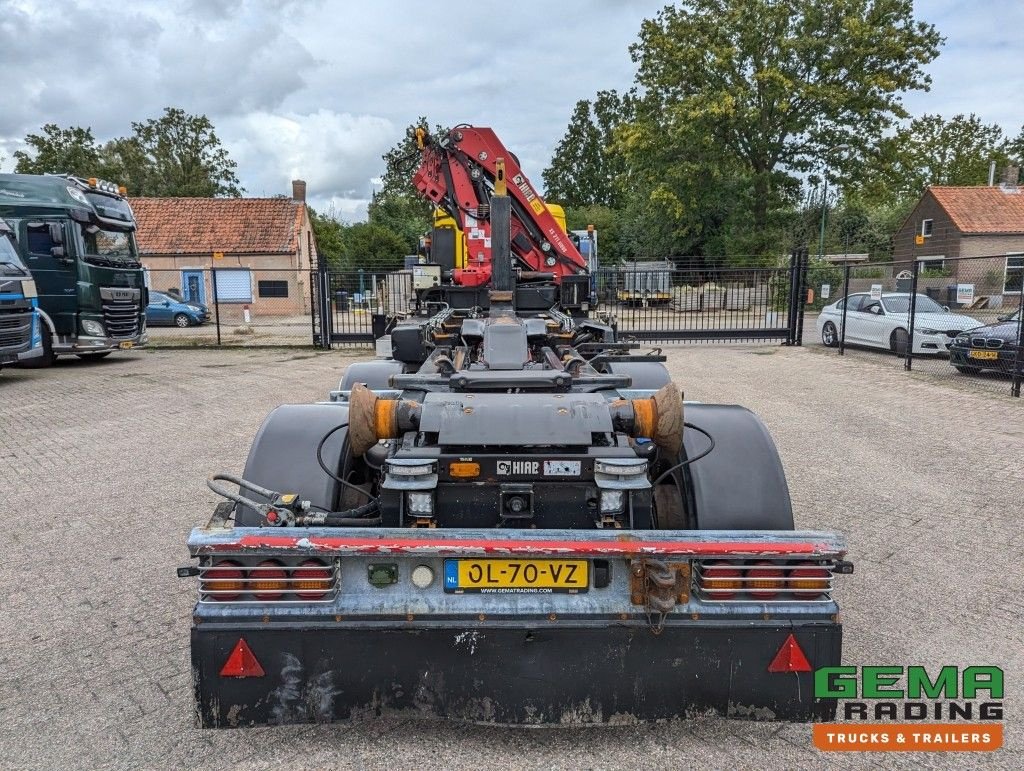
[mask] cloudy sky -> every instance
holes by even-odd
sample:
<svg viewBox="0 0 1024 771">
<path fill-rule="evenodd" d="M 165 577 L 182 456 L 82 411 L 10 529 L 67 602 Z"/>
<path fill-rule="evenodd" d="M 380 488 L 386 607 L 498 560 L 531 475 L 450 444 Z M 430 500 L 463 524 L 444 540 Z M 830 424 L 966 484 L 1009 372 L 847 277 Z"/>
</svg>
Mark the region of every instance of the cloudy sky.
<svg viewBox="0 0 1024 771">
<path fill-rule="evenodd" d="M 628 89 L 634 72 L 627 48 L 635 39 L 642 19 L 652 17 L 665 3 L 652 0 L 522 0 L 513 3 L 405 0 L 145 0 L 122 3 L 63 0 L 0 0 L 0 66 L 5 77 L 0 93 L 0 153 L 3 171 L 10 171 L 22 138 L 45 123 L 90 126 L 99 140 L 130 133 L 130 122 L 156 116 L 169 105 L 209 116 L 235 161 L 248 196 L 267 196 L 290 191 L 289 179 L 306 178 L 312 204 L 320 210 L 332 205 L 343 219 L 362 219 L 374 179 L 383 171 L 380 157 L 420 114 L 443 126 L 463 122 L 493 126 L 537 183 L 576 101 L 604 88 Z M 1020 0 L 917 0 L 917 17 L 935 24 L 948 40 L 940 56 L 929 68 L 934 81 L 932 92 L 910 94 L 906 101 L 912 114 L 974 112 L 1015 136 L 1024 122 L 1024 77 L 1020 45 L 1024 6 Z"/>
</svg>

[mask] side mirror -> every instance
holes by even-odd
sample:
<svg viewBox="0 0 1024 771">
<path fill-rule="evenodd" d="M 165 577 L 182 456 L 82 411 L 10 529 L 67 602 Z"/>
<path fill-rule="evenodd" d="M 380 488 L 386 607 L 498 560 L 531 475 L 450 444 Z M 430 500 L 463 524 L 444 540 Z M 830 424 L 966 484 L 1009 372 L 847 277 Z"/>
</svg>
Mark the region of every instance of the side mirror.
<svg viewBox="0 0 1024 771">
<path fill-rule="evenodd" d="M 49 235 L 51 242 L 56 245 L 61 245 L 64 243 L 62 226 L 58 223 L 49 223 L 48 225 Z"/>
</svg>

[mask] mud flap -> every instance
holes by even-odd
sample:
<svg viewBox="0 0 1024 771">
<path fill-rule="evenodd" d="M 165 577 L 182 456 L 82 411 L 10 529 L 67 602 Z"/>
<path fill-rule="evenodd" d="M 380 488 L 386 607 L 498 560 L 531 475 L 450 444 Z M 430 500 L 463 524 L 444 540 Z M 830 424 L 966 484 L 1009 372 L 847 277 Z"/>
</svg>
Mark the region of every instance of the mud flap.
<svg viewBox="0 0 1024 771">
<path fill-rule="evenodd" d="M 620 724 L 715 714 L 748 719 L 803 721 L 831 719 L 835 712 L 835 700 L 814 699 L 812 671 L 773 673 L 767 669 L 791 633 L 814 669 L 840 663 L 841 626 L 829 623 L 740 625 L 707 622 L 669 624 L 657 635 L 645 624 L 631 622 L 612 625 L 460 626 L 411 628 L 398 626 L 250 625 L 203 625 L 192 630 L 192 656 L 199 723 L 205 727 L 335 721 L 399 711 L 477 722 L 501 724 Z M 220 672 L 241 637 L 266 673 L 258 677 L 221 677 Z"/>
</svg>

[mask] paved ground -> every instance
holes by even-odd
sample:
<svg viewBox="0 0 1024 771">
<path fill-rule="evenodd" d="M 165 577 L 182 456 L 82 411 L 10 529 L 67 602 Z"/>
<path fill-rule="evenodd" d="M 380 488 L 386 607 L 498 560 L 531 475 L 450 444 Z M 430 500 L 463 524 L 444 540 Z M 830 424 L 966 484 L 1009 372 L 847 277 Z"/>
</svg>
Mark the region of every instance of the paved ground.
<svg viewBox="0 0 1024 771">
<path fill-rule="evenodd" d="M 756 767 L 862 766 L 877 763 L 908 768 L 956 763 L 1021 767 L 1021 683 L 1024 678 L 1024 602 L 1021 598 L 1024 411 L 1019 400 L 960 389 L 884 366 L 810 350 L 757 347 L 724 349 L 701 346 L 671 350 L 670 368 L 690 399 L 745 403 L 762 415 L 777 438 L 790 479 L 799 527 L 846 531 L 858 573 L 841 581 L 848 663 L 997 664 L 1007 669 L 1009 749 L 990 756 L 823 756 L 810 747 L 808 726 L 743 723 L 712 719 L 633 728 L 517 730 L 391 719 L 348 725 L 210 732 L 192 728 L 187 638 L 194 583 L 177 579 L 173 569 L 188 558 L 183 543 L 188 529 L 206 519 L 215 501 L 202 482 L 213 469 L 241 470 L 251 436 L 268 410 L 280 402 L 318 399 L 337 382 L 350 357 L 306 351 L 249 350 L 141 351 L 91 363 L 72 361 L 50 371 L 4 371 L 0 376 L 0 487 L 8 527 L 0 533 L 3 641 L 0 654 L 0 768 L 279 767 L 453 768 Z"/>
</svg>

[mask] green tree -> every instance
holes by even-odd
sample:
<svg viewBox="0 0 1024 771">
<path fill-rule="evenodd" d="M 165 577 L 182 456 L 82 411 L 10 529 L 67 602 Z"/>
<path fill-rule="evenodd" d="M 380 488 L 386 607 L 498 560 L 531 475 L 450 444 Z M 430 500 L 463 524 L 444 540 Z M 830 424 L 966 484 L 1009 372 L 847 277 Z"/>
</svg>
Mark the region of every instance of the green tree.
<svg viewBox="0 0 1024 771">
<path fill-rule="evenodd" d="M 167 107 L 161 117 L 132 124 L 133 133 L 130 138 L 115 140 L 104 148 L 112 166 L 119 164 L 131 194 L 145 196 L 216 197 L 239 197 L 243 191 L 235 172 L 237 166 L 221 143 L 210 120 L 204 115 L 191 115 L 179 108 Z"/>
<path fill-rule="evenodd" d="M 341 265 L 344 269 L 391 270 L 403 268 L 403 256 L 409 253 L 409 248 L 397 234 L 376 224 L 367 222 L 343 226 L 341 237 L 343 247 Z"/>
<path fill-rule="evenodd" d="M 408 253 L 412 253 L 419 237 L 431 229 L 433 205 L 418 194 L 412 184 L 412 177 L 421 160 L 422 155 L 416 144 L 415 133 L 416 128 L 430 129 L 427 118 L 421 116 L 416 122 L 407 127 L 401 139 L 381 157 L 385 163 L 381 190 L 375 192 L 368 208 L 368 221 L 397 235 L 403 242 Z M 447 133 L 447 129 L 437 125 L 432 135 L 440 137 Z"/>
<path fill-rule="evenodd" d="M 882 139 L 867 160 L 862 190 L 865 197 L 890 205 L 916 200 L 928 185 L 981 185 L 987 182 L 990 161 L 995 161 L 1000 168 L 1007 162 L 1011 148 L 998 124 L 985 124 L 974 114 L 967 116 L 959 114 L 947 120 L 938 115 L 926 114 L 911 121 L 908 125 L 897 130 L 893 136 Z"/>
<path fill-rule="evenodd" d="M 900 96 L 908 90 L 927 90 L 931 81 L 922 68 L 936 56 L 942 39 L 933 26 L 914 20 L 912 0 L 686 0 L 643 22 L 638 42 L 631 47 L 643 104 L 636 119 L 619 138 L 632 160 L 653 154 L 660 163 L 646 163 L 648 175 L 670 163 L 683 171 L 651 185 L 652 194 L 671 213 L 707 227 L 728 208 L 720 233 L 749 233 L 743 249 L 767 255 L 777 253 L 780 223 L 775 215 L 793 205 L 800 189 L 795 176 L 822 164 L 837 145 L 848 145 L 849 151 L 829 164 L 835 177 L 850 178 L 864 152 L 894 121 L 907 116 Z M 712 184 L 719 192 L 711 192 L 703 183 Z"/>
<path fill-rule="evenodd" d="M 103 165 L 101 158 L 101 149 L 94 138 L 91 129 L 74 126 L 63 128 L 51 123 L 43 126 L 40 134 L 28 134 L 23 141 L 32 149 L 33 154 L 20 150 L 13 153 L 16 160 L 15 172 L 27 174 L 66 173 L 87 177 L 98 175 L 106 176 L 100 172 Z"/>
<path fill-rule="evenodd" d="M 330 267 L 340 269 L 344 262 L 345 257 L 343 239 L 344 226 L 336 217 L 332 209 L 320 215 L 311 207 L 307 207 L 310 222 L 316 242 L 318 257 Z"/>
<path fill-rule="evenodd" d="M 546 198 L 566 206 L 581 207 L 596 205 L 614 207 L 620 204 L 619 183 L 626 166 L 614 143 L 614 133 L 627 117 L 631 101 L 612 90 L 598 92 L 595 101 L 579 100 L 576 104 L 565 134 L 556 147 L 550 165 L 542 174 Z"/>
</svg>

